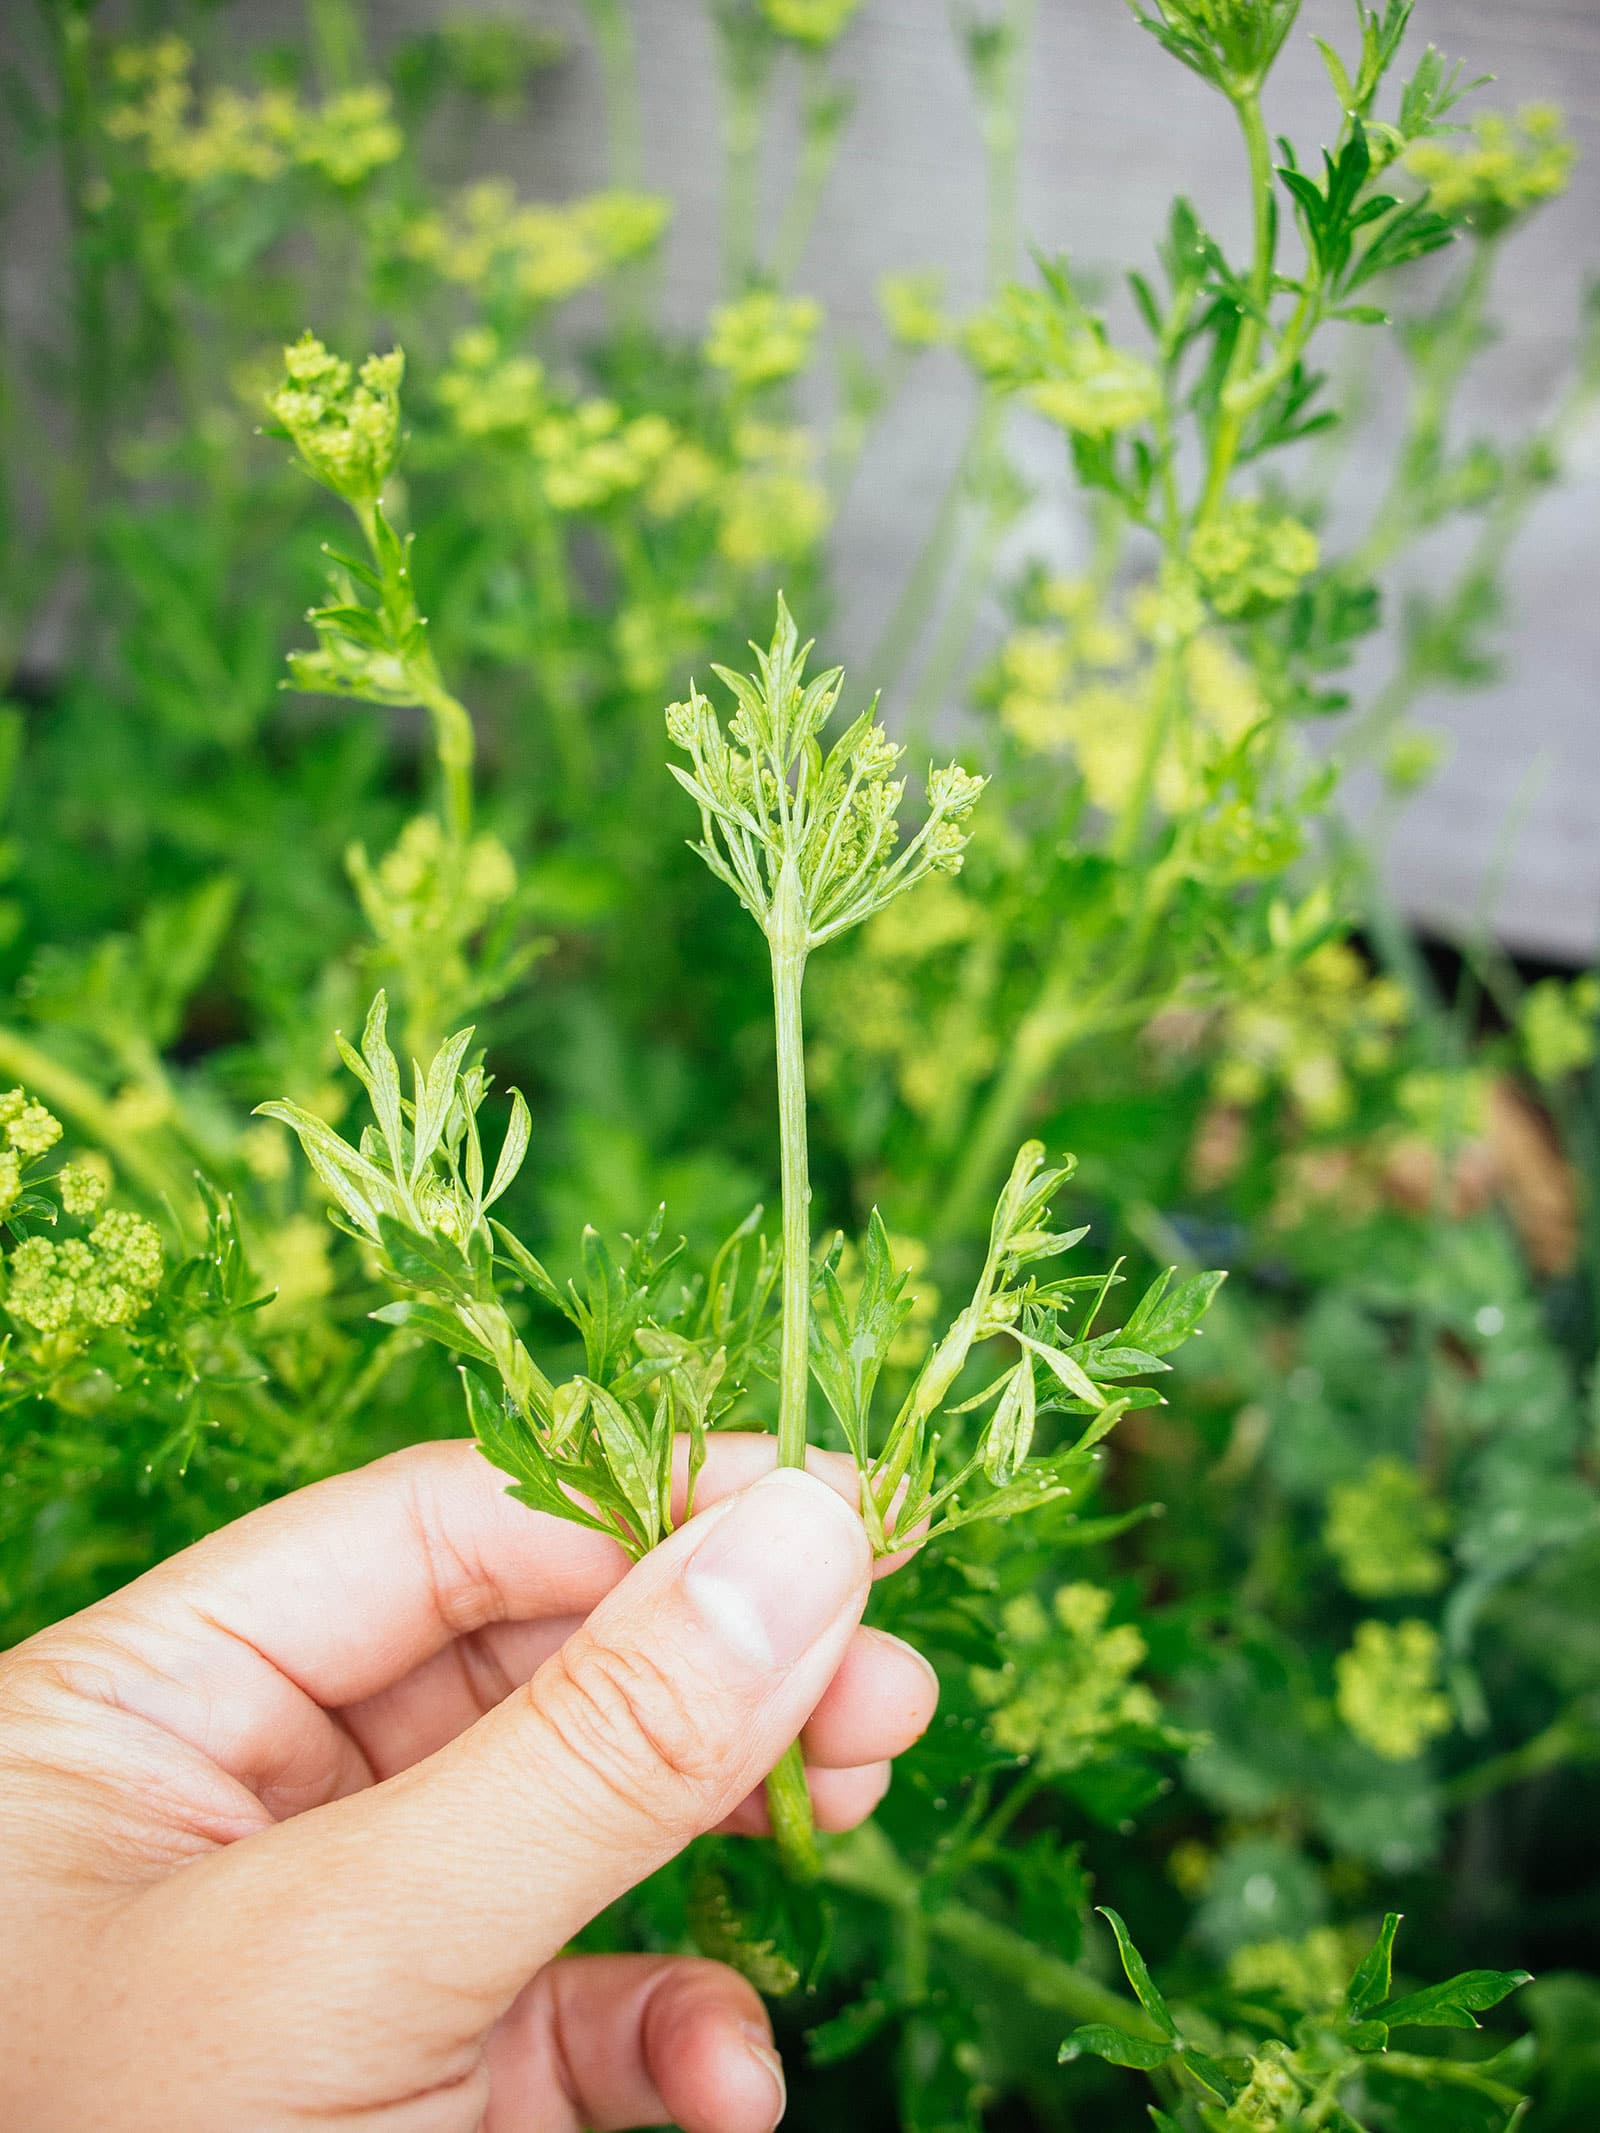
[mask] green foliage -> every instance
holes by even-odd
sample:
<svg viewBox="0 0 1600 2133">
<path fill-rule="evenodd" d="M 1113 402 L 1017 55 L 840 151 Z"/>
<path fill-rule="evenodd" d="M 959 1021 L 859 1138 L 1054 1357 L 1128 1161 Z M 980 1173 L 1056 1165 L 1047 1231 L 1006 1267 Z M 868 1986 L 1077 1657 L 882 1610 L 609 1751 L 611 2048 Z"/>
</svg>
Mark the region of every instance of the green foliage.
<svg viewBox="0 0 1600 2133">
<path fill-rule="evenodd" d="M 1102 2024 L 1080 2026 L 1060 2047 L 1063 2062 L 1091 2053 L 1119 2067 L 1173 2070 L 1179 2112 L 1152 2111 L 1158 2125 L 1230 2133 L 1305 2123 L 1308 2112 L 1354 2133 L 1392 2124 L 1386 2090 L 1415 2083 L 1426 2092 L 1483 2100 L 1498 2113 L 1484 2123 L 1516 2123 L 1528 2055 L 1514 2048 L 1490 2061 L 1469 2062 L 1390 2049 L 1390 2031 L 1431 2027 L 1477 2028 L 1476 2012 L 1496 2006 L 1530 1980 L 1526 1972 L 1470 1972 L 1413 1993 L 1391 1996 L 1391 1959 L 1400 1914 L 1387 1914 L 1377 1941 L 1352 1974 L 1337 2011 L 1300 2007 L 1281 1993 L 1251 1999 L 1213 1999 L 1192 2017 L 1194 2035 L 1217 2050 L 1216 2058 L 1193 2042 L 1153 1982 L 1118 1913 L 1105 1908 L 1128 1980 L 1148 2020 L 1149 2034 L 1127 2033 Z"/>
<path fill-rule="evenodd" d="M 845 303 L 798 272 L 850 114 L 850 0 L 716 0 L 727 172 L 723 286 L 697 321 L 658 301 L 670 201 L 646 192 L 630 10 L 590 0 L 613 166 L 594 192 L 525 199 L 495 175 L 505 126 L 563 87 L 541 28 L 465 16 L 368 55 L 358 7 L 317 8 L 315 50 L 164 0 L 133 45 L 69 0 L 45 0 L 8 79 L 7 214 L 29 215 L 34 182 L 68 203 L 59 291 L 0 346 L 0 957 L 0 1316 L 0 1618 L 20 1636 L 259 1501 L 466 1418 L 523 1501 L 646 1549 L 685 1514 L 710 1430 L 763 1428 L 852 1455 L 875 1547 L 931 1529 L 872 1606 L 939 1666 L 942 1710 L 867 1829 L 813 1846 L 791 1771 L 784 1848 L 712 1840 L 593 1926 L 596 1947 L 702 1948 L 781 2000 L 796 2122 L 948 2133 L 1002 2123 L 1211 2133 L 1277 2126 L 1472 2133 L 1587 2133 L 1600 2095 L 1586 1945 L 1600 1716 L 1594 977 L 1518 979 L 1474 950 L 1459 1001 L 1443 1000 L 1384 912 L 1334 804 L 1347 769 L 1376 768 L 1397 808 L 1443 758 L 1435 703 L 1496 673 L 1514 536 L 1563 468 L 1600 383 L 1591 305 L 1563 394 L 1526 435 L 1475 436 L 1459 409 L 1492 330 L 1496 262 L 1573 160 L 1554 113 L 1495 114 L 1391 0 L 1318 41 L 1331 99 L 1307 142 L 1269 131 L 1293 0 L 1149 0 L 1125 34 L 1204 78 L 1241 140 L 1241 248 L 1176 198 L 1121 324 L 1076 260 L 1017 274 L 1016 151 L 1029 62 L 1025 0 L 960 16 L 990 189 L 983 298 L 965 309 L 917 263 L 883 282 L 884 348 L 839 348 Z M 779 584 L 828 641 L 828 537 L 878 425 L 932 349 L 976 373 L 974 426 L 869 667 L 888 708 L 840 718 L 842 675 L 812 675 Z M 995 565 L 1030 542 L 1014 423 L 1042 424 L 1085 500 L 1083 567 Z M 1346 495 L 1337 450 L 1364 403 L 1349 357 L 1391 341 L 1399 360 L 1383 492 Z M 767 147 L 793 123 L 792 182 L 769 229 Z M 487 177 L 441 180 L 441 153 L 470 131 Z M 752 673 L 713 665 L 755 635 Z"/>
</svg>

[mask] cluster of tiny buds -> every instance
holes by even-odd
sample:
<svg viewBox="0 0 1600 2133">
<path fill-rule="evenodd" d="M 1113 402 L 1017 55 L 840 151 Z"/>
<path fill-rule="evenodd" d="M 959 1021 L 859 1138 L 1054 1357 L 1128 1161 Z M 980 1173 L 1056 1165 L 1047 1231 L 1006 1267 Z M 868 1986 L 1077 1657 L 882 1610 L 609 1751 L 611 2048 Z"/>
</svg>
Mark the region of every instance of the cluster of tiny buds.
<svg viewBox="0 0 1600 2133">
<path fill-rule="evenodd" d="M 285 382 L 268 399 L 269 410 L 289 436 L 310 472 L 329 488 L 353 501 L 375 502 L 393 464 L 399 439 L 399 392 L 405 365 L 401 350 L 367 357 L 357 374 L 309 332 L 284 351 Z"/>
</svg>

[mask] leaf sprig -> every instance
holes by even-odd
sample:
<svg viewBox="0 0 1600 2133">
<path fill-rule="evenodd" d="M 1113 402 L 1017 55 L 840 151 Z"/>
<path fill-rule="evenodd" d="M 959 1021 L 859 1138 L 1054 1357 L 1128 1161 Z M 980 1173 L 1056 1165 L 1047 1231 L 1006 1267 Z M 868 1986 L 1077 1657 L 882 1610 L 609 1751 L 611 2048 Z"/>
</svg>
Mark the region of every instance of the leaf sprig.
<svg viewBox="0 0 1600 2133">
<path fill-rule="evenodd" d="M 528 1151 L 532 1125 L 521 1093 L 512 1091 L 510 1119 L 490 1173 L 478 1121 L 491 1081 L 470 1055 L 471 1029 L 452 1035 L 427 1068 L 413 1066 L 413 1095 L 406 1097 L 386 1034 L 387 1001 L 381 992 L 372 1004 L 359 1050 L 340 1039 L 341 1056 L 368 1092 L 376 1120 L 353 1145 L 300 1105 L 273 1101 L 260 1110 L 290 1127 L 336 1206 L 335 1221 L 379 1252 L 385 1278 L 400 1294 L 376 1314 L 384 1323 L 408 1327 L 461 1358 L 469 1421 L 491 1459 L 515 1478 L 513 1493 L 534 1507 L 607 1533 L 638 1557 L 673 1529 L 673 1439 L 689 1440 L 689 1508 L 709 1429 L 738 1395 L 744 1370 L 763 1338 L 775 1271 L 750 1219 L 725 1244 L 703 1284 L 672 1289 L 670 1279 L 683 1246 L 661 1248 L 662 1213 L 618 1260 L 592 1229 L 583 1234 L 581 1280 L 561 1287 L 513 1232 L 489 1213 L 514 1180 Z M 505 1292 L 524 1287 L 568 1321 L 583 1342 L 585 1368 L 558 1385 L 539 1367 L 522 1339 Z"/>
<path fill-rule="evenodd" d="M 1376 1942 L 1354 1970 L 1336 2012 L 1312 2015 L 1275 1995 L 1255 1994 L 1229 2011 L 1229 2028 L 1240 2040 L 1253 2031 L 1256 2045 L 1219 2061 L 1188 2041 L 1183 2023 L 1154 1982 L 1122 1918 L 1112 1908 L 1100 1907 L 1115 1936 L 1122 1967 L 1140 2009 L 1128 2028 L 1100 2021 L 1074 2029 L 1059 2049 L 1062 2063 L 1090 2054 L 1118 2066 L 1146 2072 L 1169 2069 L 1207 2127 L 1291 2122 L 1316 2101 L 1340 2094 L 1347 2104 L 1331 2121 L 1353 2133 L 1369 2133 L 1349 2085 L 1370 2065 L 1388 2079 L 1450 2093 L 1468 2092 L 1519 2119 L 1529 2055 L 1521 2042 L 1494 2059 L 1471 2062 L 1389 2049 L 1392 2030 L 1420 2028 L 1477 2029 L 1476 2017 L 1531 1981 L 1527 1971 L 1468 1971 L 1437 1985 L 1398 1995 L 1392 1993 L 1392 1954 L 1401 1914 L 1387 1913 Z M 1176 2133 L 1178 2120 L 1152 2108 L 1157 2127 Z"/>
<path fill-rule="evenodd" d="M 1082 1489 L 1094 1469 L 1095 1448 L 1129 1409 L 1160 1400 L 1148 1386 L 1108 1394 L 1104 1387 L 1170 1368 L 1163 1358 L 1195 1331 L 1225 1277 L 1208 1272 L 1173 1285 L 1173 1269 L 1158 1277 L 1121 1330 L 1095 1334 L 1092 1328 L 1119 1272 L 1041 1280 L 1029 1269 L 1067 1253 L 1087 1235 L 1086 1227 L 1059 1232 L 1050 1228 L 1050 1203 L 1073 1173 L 1073 1162 L 1047 1168 L 1043 1146 L 1034 1140 L 1020 1150 L 994 1213 L 986 1257 L 971 1299 L 923 1362 L 879 1446 L 874 1444 L 872 1407 L 878 1380 L 911 1306 L 881 1218 L 874 1209 L 862 1251 L 863 1280 L 852 1305 L 836 1271 L 842 1240 L 836 1240 L 819 1271 L 812 1327 L 812 1369 L 862 1475 L 862 1508 L 876 1549 L 889 1550 L 894 1536 L 925 1527 L 929 1538 L 1066 1497 Z M 948 1404 L 975 1349 L 999 1337 L 1015 1346 L 1017 1359 L 982 1390 L 957 1406 Z M 985 1411 L 989 1414 L 975 1445 L 947 1475 L 940 1472 L 941 1416 Z M 1088 1416 L 1088 1425 L 1068 1447 L 1036 1460 L 1029 1457 L 1041 1413 Z M 1066 1322 L 1084 1306 L 1075 1329 Z"/>
</svg>

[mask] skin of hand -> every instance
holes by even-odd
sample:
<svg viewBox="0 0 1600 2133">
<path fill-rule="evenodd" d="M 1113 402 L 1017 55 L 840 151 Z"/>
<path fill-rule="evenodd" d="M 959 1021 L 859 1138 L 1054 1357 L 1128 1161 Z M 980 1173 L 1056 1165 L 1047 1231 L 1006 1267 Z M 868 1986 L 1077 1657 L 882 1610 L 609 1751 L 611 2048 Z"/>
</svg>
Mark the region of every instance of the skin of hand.
<svg viewBox="0 0 1600 2133">
<path fill-rule="evenodd" d="M 765 1827 L 759 1784 L 793 1737 L 802 1737 L 820 1826 L 839 1830 L 866 1818 L 887 1786 L 890 1760 L 926 1728 L 937 1696 L 932 1669 L 906 1644 L 859 1625 L 874 1571 L 847 1463 L 814 1453 L 809 1472 L 774 1471 L 771 1437 L 714 1437 L 691 1520 L 631 1570 L 613 1541 L 523 1508 L 470 1443 L 424 1444 L 265 1506 L 0 1660 L 0 2133 L 289 2133 L 336 2124 L 347 2133 L 569 2133 L 675 2122 L 686 2133 L 766 2133 L 782 2116 L 783 2078 L 762 2001 L 731 1969 L 696 1958 L 560 1955 L 582 1924 L 703 1831 Z"/>
</svg>

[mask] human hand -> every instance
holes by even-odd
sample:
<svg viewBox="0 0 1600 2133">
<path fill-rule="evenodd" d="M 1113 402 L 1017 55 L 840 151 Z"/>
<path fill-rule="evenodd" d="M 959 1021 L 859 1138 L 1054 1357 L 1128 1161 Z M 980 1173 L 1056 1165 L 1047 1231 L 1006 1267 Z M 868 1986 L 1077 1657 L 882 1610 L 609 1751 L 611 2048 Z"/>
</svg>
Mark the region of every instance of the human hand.
<svg viewBox="0 0 1600 2133">
<path fill-rule="evenodd" d="M 782 2112 L 782 2078 L 761 2000 L 739 1976 L 714 1962 L 655 1956 L 556 1958 L 571 1935 L 607 1904 L 707 1829 L 764 1827 L 759 1784 L 801 1728 L 819 1824 L 838 1830 L 866 1818 L 887 1786 L 889 1761 L 927 1726 L 937 1692 L 931 1668 L 901 1642 L 858 1626 L 873 1571 L 848 1463 L 813 1454 L 811 1474 L 773 1473 L 771 1437 L 714 1437 L 692 1520 L 632 1570 L 610 1539 L 524 1509 L 470 1443 L 425 1444 L 269 1504 L 0 1660 L 0 2133 L 281 2133 L 335 2122 L 354 2133 L 558 2133 L 676 2122 L 690 2133 L 766 2133 Z"/>
</svg>

